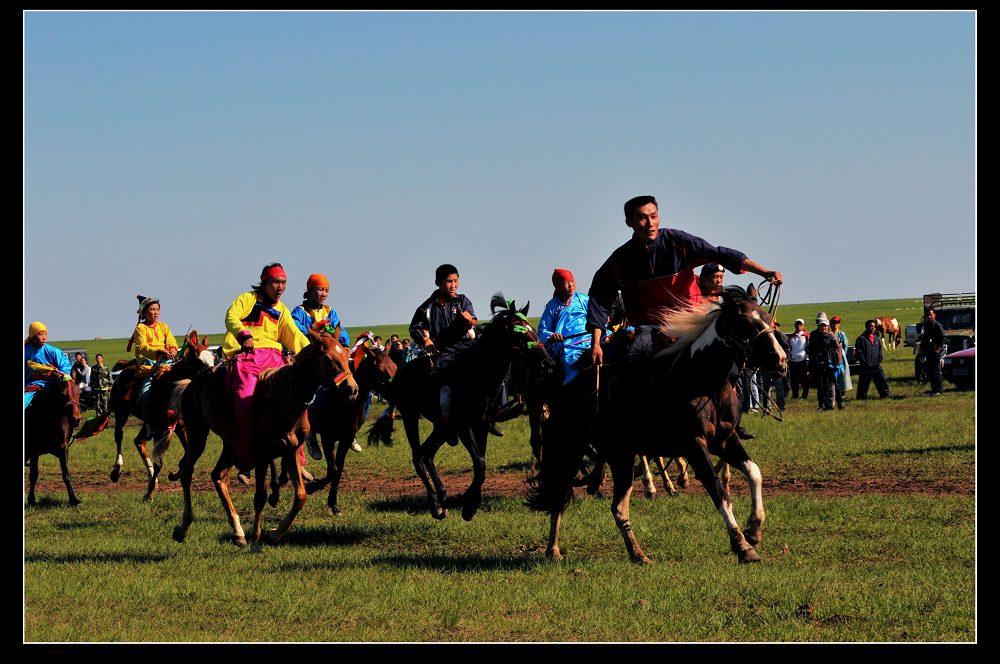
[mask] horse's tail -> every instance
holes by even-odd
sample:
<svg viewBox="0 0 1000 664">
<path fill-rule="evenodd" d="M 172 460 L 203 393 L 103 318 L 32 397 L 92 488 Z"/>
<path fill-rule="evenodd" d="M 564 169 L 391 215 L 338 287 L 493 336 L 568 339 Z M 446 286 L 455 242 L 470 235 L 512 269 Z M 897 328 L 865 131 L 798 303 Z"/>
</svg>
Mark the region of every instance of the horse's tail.
<svg viewBox="0 0 1000 664">
<path fill-rule="evenodd" d="M 553 408 L 543 430 L 539 472 L 528 480 L 528 496 L 525 504 L 532 510 L 553 513 L 564 511 L 573 497 L 574 478 L 581 467 L 589 438 L 587 427 L 580 414 L 593 412 L 592 403 L 568 402 L 564 397 L 561 407 Z M 583 398 L 590 402 L 597 396 L 592 394 Z"/>
<path fill-rule="evenodd" d="M 373 423 L 369 429 L 367 439 L 369 445 L 377 445 L 381 442 L 387 446 L 393 446 L 392 436 L 394 429 L 394 423 L 392 415 L 393 407 L 391 404 L 388 409 Z"/>
</svg>

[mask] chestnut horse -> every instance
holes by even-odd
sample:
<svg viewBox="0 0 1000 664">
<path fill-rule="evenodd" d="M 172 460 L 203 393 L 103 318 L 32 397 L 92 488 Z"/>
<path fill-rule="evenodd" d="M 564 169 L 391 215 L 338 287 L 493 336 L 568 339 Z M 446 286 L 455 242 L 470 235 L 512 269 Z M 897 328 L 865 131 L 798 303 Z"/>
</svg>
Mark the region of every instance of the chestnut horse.
<svg viewBox="0 0 1000 664">
<path fill-rule="evenodd" d="M 68 492 L 69 504 L 75 506 L 81 503 L 75 494 L 68 464 L 69 458 L 69 447 L 72 441 L 72 431 L 80 424 L 79 388 L 71 381 L 62 381 L 57 388 L 46 388 L 35 394 L 29 406 L 24 412 L 25 452 L 25 461 L 29 468 L 29 481 L 28 506 L 36 505 L 35 488 L 38 476 L 38 457 L 43 454 L 52 454 L 59 459 L 62 477 Z"/>
<path fill-rule="evenodd" d="M 123 367 L 112 387 L 108 417 L 113 413 L 115 418 L 116 461 L 110 474 L 111 482 L 118 482 L 123 465 L 122 446 L 125 425 L 130 415 L 140 419 L 137 390 L 141 372 L 153 370 L 154 376 L 148 395 L 147 421 L 139 428 L 133 443 L 142 459 L 147 472 L 147 490 L 143 500 L 150 500 L 156 487 L 163 453 L 167 448 L 173 429 L 173 415 L 168 412 L 169 401 L 176 390 L 181 388 L 195 376 L 214 365 L 215 357 L 208 348 L 208 340 L 206 336 L 199 340 L 197 331 L 190 331 L 172 363 L 166 363 L 153 367 L 138 365 L 134 361 L 118 361 L 116 368 Z M 147 453 L 147 444 L 149 440 L 158 441 L 157 447 L 152 456 Z"/>
<path fill-rule="evenodd" d="M 309 332 L 311 343 L 297 354 L 292 364 L 262 371 L 254 391 L 251 445 L 254 459 L 255 476 L 253 549 L 258 550 L 262 541 L 275 543 L 284 537 L 307 498 L 296 451 L 310 428 L 305 411 L 319 386 L 346 391 L 349 398 L 356 398 L 358 387 L 350 371 L 347 349 L 339 341 L 340 325 L 333 329 L 319 321 Z M 180 479 L 183 487 L 184 505 L 182 520 L 173 530 L 173 539 L 184 542 L 193 519 L 191 488 L 194 466 L 205 449 L 209 432 L 214 431 L 222 440 L 222 452 L 210 475 L 232 529 L 232 542 L 245 548 L 247 541 L 229 492 L 228 480 L 234 457 L 237 426 L 233 396 L 227 385 L 229 361 L 195 377 L 182 393 L 180 419 L 188 435 L 180 438 L 186 449 L 180 463 Z M 262 512 L 267 501 L 266 474 L 273 460 L 280 456 L 289 472 L 295 497 L 290 511 L 275 529 L 262 534 Z"/>
<path fill-rule="evenodd" d="M 876 319 L 876 331 L 881 340 L 883 350 L 894 350 L 900 346 L 902 339 L 902 332 L 901 327 L 897 319 L 891 316 L 887 316 Z"/>
<path fill-rule="evenodd" d="M 390 405 L 398 406 L 410 447 L 414 467 L 426 490 L 432 518 L 445 519 L 448 506 L 461 506 L 463 519 L 472 520 L 482 501 L 481 488 L 486 476 L 486 450 L 490 410 L 513 358 L 520 356 L 530 363 L 549 364 L 553 363 L 526 318 L 528 305 L 520 310 L 498 292 L 491 300 L 492 319 L 476 339 L 458 342 L 441 355 L 435 371 L 426 355 L 401 366 L 385 395 Z M 449 498 L 434 463 L 436 453 L 446 441 L 453 441 L 456 435 L 468 451 L 473 465 L 473 479 L 464 494 Z M 392 419 L 383 415 L 370 427 L 368 442 L 375 445 L 380 441 L 391 445 Z M 440 393 L 443 383 L 451 386 L 451 416 L 446 424 L 441 413 Z M 433 424 L 432 432 L 421 446 L 418 425 L 421 414 Z"/>
<path fill-rule="evenodd" d="M 339 484 L 343 476 L 345 460 L 351 445 L 364 422 L 368 408 L 368 401 L 372 392 L 384 393 L 396 375 L 397 367 L 384 351 L 374 347 L 370 333 L 363 333 L 357 340 L 350 353 L 352 371 L 359 388 L 359 398 L 352 400 L 348 399 L 341 393 L 326 391 L 322 399 L 318 394 L 316 400 L 309 408 L 310 427 L 318 436 L 327 465 L 327 476 L 306 484 L 306 492 L 310 495 L 330 485 L 327 503 L 334 515 L 342 513 L 337 504 Z"/>
<path fill-rule="evenodd" d="M 766 372 L 782 372 L 787 361 L 771 330 L 770 317 L 737 286 L 724 289 L 720 303 L 707 302 L 667 315 L 662 332 L 678 341 L 651 357 L 634 362 L 588 369 L 567 386 L 553 410 L 550 431 L 543 438 L 542 469 L 532 480 L 528 506 L 551 514 L 547 557 L 562 559 L 558 538 L 562 515 L 572 496 L 572 483 L 586 444 L 594 444 L 611 467 L 614 489 L 611 510 L 633 563 L 651 563 L 639 545 L 631 528 L 629 505 L 636 455 L 686 457 L 722 516 L 729 534 L 731 548 L 742 563 L 761 560 L 754 547 L 760 544 L 765 514 L 762 502 L 762 477 L 734 430 L 741 406 L 728 377 L 734 362 L 744 360 Z M 751 512 L 743 532 L 737 526 L 728 489 L 713 472 L 710 453 L 743 472 L 751 486 Z M 600 371 L 600 389 L 595 391 L 595 371 Z"/>
</svg>

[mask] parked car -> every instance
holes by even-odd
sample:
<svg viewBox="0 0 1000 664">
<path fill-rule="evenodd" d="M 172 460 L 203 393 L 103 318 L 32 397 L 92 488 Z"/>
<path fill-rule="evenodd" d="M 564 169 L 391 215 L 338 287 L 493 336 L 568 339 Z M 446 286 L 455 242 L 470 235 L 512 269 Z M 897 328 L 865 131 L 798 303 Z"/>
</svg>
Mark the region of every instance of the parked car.
<svg viewBox="0 0 1000 664">
<path fill-rule="evenodd" d="M 943 360 L 942 374 L 945 379 L 953 383 L 960 389 L 972 389 L 975 385 L 975 364 L 976 348 L 975 346 L 947 355 Z"/>
<path fill-rule="evenodd" d="M 905 347 L 915 347 L 918 341 L 918 339 L 922 326 L 922 325 L 918 323 L 916 324 L 910 324 L 905 326 L 905 335 L 903 343 Z"/>
</svg>

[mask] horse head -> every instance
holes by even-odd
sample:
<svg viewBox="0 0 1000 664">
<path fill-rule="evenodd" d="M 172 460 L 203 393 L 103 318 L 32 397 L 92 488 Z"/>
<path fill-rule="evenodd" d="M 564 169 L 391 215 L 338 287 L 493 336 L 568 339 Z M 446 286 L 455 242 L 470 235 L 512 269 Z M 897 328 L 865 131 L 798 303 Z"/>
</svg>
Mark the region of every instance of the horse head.
<svg viewBox="0 0 1000 664">
<path fill-rule="evenodd" d="M 185 351 L 182 359 L 189 362 L 199 362 L 203 364 L 205 368 L 212 368 L 215 364 L 216 357 L 209 348 L 208 337 L 204 336 L 199 340 L 198 334 L 196 330 L 192 330 L 187 336 L 185 346 Z"/>
<path fill-rule="evenodd" d="M 79 400 L 79 389 L 72 380 L 63 381 L 64 389 L 64 394 L 67 400 L 63 410 L 73 429 L 81 423 L 81 414 Z"/>
<path fill-rule="evenodd" d="M 716 323 L 716 331 L 724 342 L 739 349 L 749 365 L 766 373 L 779 374 L 784 373 L 787 363 L 787 358 L 774 336 L 770 316 L 738 286 L 731 286 L 723 289 L 720 313 Z"/>
<path fill-rule="evenodd" d="M 350 352 L 351 366 L 352 372 L 363 380 L 367 386 L 377 390 L 384 389 L 395 376 L 397 369 L 395 362 L 390 358 L 386 352 L 375 347 L 372 341 L 372 335 L 370 331 L 360 334 Z"/>
<path fill-rule="evenodd" d="M 502 293 L 497 292 L 491 299 L 492 319 L 483 332 L 483 340 L 494 338 L 499 339 L 503 347 L 515 355 L 522 355 L 530 351 L 530 358 L 542 368 L 547 367 L 550 372 L 554 365 L 543 344 L 540 343 L 537 333 L 531 325 L 526 316 L 530 306 L 530 302 L 518 309 L 514 300 L 507 300 Z"/>
<path fill-rule="evenodd" d="M 332 389 L 339 389 L 344 390 L 350 400 L 356 399 L 359 389 L 351 370 L 349 352 L 340 342 L 341 325 L 333 327 L 319 320 L 308 330 L 311 343 L 303 352 L 309 351 L 309 355 L 314 356 L 314 365 L 321 379 L 321 384 L 325 384 Z M 295 363 L 299 362 L 298 355 Z"/>
</svg>

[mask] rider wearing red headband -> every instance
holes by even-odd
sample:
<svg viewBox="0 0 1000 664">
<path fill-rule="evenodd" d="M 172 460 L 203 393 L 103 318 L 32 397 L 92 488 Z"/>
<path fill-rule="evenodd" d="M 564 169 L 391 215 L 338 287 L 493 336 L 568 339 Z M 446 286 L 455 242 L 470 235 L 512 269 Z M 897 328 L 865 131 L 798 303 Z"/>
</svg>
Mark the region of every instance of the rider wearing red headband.
<svg viewBox="0 0 1000 664">
<path fill-rule="evenodd" d="M 262 369 L 283 367 L 282 347 L 297 353 L 308 345 L 309 341 L 298 329 L 287 307 L 279 301 L 287 285 L 286 273 L 278 262 L 266 266 L 262 271 L 259 285 L 237 297 L 227 311 L 225 322 L 227 331 L 223 345 L 223 351 L 227 358 L 237 357 L 230 367 L 228 381 L 234 397 L 237 432 L 235 444 L 235 462 L 239 471 L 240 482 L 249 483 L 249 470 L 254 466 L 250 443 L 253 392 Z"/>
</svg>

